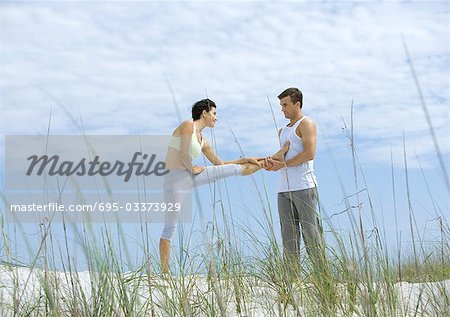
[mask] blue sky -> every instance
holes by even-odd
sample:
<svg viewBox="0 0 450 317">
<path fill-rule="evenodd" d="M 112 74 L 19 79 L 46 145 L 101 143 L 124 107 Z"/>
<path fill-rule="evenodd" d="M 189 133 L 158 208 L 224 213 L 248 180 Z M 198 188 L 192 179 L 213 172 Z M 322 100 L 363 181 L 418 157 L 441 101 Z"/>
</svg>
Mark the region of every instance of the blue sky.
<svg viewBox="0 0 450 317">
<path fill-rule="evenodd" d="M 273 107 L 277 127 L 285 124 L 276 96 L 287 87 L 298 86 L 304 93 L 304 112 L 319 124 L 319 141 L 315 164 L 325 211 L 330 215 L 346 208 L 341 202 L 345 194 L 340 190 L 338 174 L 343 179 L 347 196 L 355 192 L 349 142 L 342 130 L 344 121 L 350 126 L 350 104 L 354 102 L 354 134 L 360 162 L 365 172 L 378 217 L 385 213 L 386 231 L 393 232 L 393 208 L 390 177 L 392 152 L 396 178 L 400 223 L 407 228 L 407 205 L 404 192 L 403 134 L 406 142 L 408 166 L 419 228 L 435 217 L 434 200 L 444 215 L 449 211 L 448 194 L 424 114 L 405 53 L 402 40 L 407 44 L 424 96 L 441 151 L 448 169 L 450 148 L 449 127 L 449 6 L 448 2 L 230 2 L 118 2 L 30 2 L 16 3 L 0 2 L 0 97 L 2 134 L 45 134 L 52 108 L 51 134 L 78 134 L 81 115 L 86 134 L 170 134 L 179 121 L 169 84 L 173 90 L 182 119 L 187 119 L 192 102 L 207 96 L 217 102 L 219 122 L 214 131 L 218 152 L 228 160 L 241 154 L 231 132 L 235 134 L 246 155 L 265 155 L 273 152 L 277 145 L 277 136 L 269 102 Z M 239 205 L 229 213 L 248 205 L 255 209 L 253 180 L 230 180 L 235 188 L 251 188 L 248 198 L 231 191 L 231 199 Z M 256 185 L 261 186 L 263 176 L 266 180 L 273 209 L 275 205 L 276 176 L 265 172 L 255 176 Z M 342 216 L 334 216 L 332 224 L 347 231 L 350 223 Z M 420 165 L 431 187 L 432 199 L 428 194 Z M 207 200 L 208 190 L 202 189 L 203 200 Z M 202 223 L 210 221 L 205 214 Z"/>
</svg>

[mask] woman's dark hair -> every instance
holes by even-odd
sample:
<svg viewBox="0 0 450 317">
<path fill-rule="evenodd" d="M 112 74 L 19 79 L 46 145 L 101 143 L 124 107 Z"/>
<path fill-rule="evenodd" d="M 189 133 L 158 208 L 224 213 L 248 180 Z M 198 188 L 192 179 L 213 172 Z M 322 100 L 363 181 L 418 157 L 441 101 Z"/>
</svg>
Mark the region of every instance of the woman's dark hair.
<svg viewBox="0 0 450 317">
<path fill-rule="evenodd" d="M 192 116 L 193 120 L 197 120 L 201 118 L 202 112 L 205 110 L 207 112 L 211 111 L 211 108 L 217 108 L 216 104 L 211 100 L 209 99 L 203 99 L 201 100 L 196 102 L 192 107 Z"/>
</svg>

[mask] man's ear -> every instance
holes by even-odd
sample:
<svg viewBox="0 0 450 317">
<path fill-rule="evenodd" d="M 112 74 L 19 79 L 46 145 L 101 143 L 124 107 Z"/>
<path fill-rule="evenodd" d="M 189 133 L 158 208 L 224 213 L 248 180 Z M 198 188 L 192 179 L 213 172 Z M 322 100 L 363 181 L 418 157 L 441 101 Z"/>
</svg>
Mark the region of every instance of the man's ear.
<svg viewBox="0 0 450 317">
<path fill-rule="evenodd" d="M 205 117 L 207 115 L 207 111 L 205 110 L 203 110 L 202 113 L 202 117 Z"/>
</svg>

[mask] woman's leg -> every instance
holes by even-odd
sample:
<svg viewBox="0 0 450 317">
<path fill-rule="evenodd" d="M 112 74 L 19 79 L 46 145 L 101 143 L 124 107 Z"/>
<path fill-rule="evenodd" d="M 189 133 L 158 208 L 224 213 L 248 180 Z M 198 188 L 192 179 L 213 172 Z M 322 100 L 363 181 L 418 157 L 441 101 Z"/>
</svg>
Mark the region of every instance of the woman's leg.
<svg viewBox="0 0 450 317">
<path fill-rule="evenodd" d="M 159 247 L 160 253 L 161 269 L 163 273 L 169 273 L 170 250 L 171 240 L 176 230 L 180 215 L 183 209 L 183 204 L 187 194 L 189 194 L 192 187 L 192 180 L 189 172 L 185 171 L 171 171 L 171 176 L 167 176 L 164 183 L 164 199 L 167 204 L 180 204 L 181 208 L 177 211 L 175 210 L 165 211 L 164 218 L 164 227 L 161 235 Z"/>
<path fill-rule="evenodd" d="M 222 165 L 208 166 L 201 173 L 194 176 L 193 179 L 194 186 L 200 186 L 206 184 L 211 183 L 220 179 L 223 179 L 232 176 L 236 176 L 243 175 L 243 169 L 242 164 L 226 164 Z"/>
<path fill-rule="evenodd" d="M 262 166 L 251 163 L 245 163 L 243 164 L 239 164 L 242 168 L 242 176 L 247 176 L 252 174 L 260 170 Z"/>
<path fill-rule="evenodd" d="M 166 274 L 170 273 L 169 272 L 170 250 L 171 240 L 177 228 L 177 225 L 179 220 L 180 212 L 174 211 L 165 211 L 164 227 L 161 235 L 159 247 L 160 253 L 160 261 L 162 273 Z M 181 207 L 184 199 L 183 193 L 167 192 L 164 193 L 166 203 L 180 203 Z"/>
<path fill-rule="evenodd" d="M 169 273 L 169 269 L 170 249 L 171 241 L 163 238 L 160 238 L 160 242 L 159 246 L 160 252 L 160 260 L 162 273 L 167 274 Z"/>
</svg>

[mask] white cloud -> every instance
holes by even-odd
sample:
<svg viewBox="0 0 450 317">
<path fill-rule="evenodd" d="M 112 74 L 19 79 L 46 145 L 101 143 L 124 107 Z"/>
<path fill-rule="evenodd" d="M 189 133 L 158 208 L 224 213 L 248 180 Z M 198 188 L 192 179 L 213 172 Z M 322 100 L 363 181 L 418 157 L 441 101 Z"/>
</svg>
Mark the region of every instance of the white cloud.
<svg viewBox="0 0 450 317">
<path fill-rule="evenodd" d="M 335 4 L 317 3 L 164 3 L 69 3 L 3 4 L 0 13 L 0 91 L 2 110 L 2 129 L 4 134 L 46 133 L 50 108 L 53 107 L 52 133 L 72 133 L 77 130 L 65 113 L 45 91 L 55 98 L 76 118 L 81 113 L 87 133 L 142 133 L 157 134 L 170 133 L 178 121 L 170 92 L 165 81 L 166 76 L 174 90 L 183 117 L 188 118 L 191 103 L 207 95 L 218 103 L 219 123 L 215 133 L 219 147 L 224 150 L 238 151 L 227 126 L 230 126 L 249 153 L 271 153 L 277 141 L 266 93 L 273 105 L 278 126 L 285 122 L 278 109 L 277 94 L 288 86 L 299 86 L 305 94 L 305 112 L 319 123 L 323 139 L 333 146 L 340 146 L 344 141 L 341 116 L 349 123 L 350 104 L 353 97 L 355 105 L 355 135 L 362 157 L 369 157 L 372 164 L 385 164 L 385 147 L 397 147 L 404 131 L 410 144 L 415 144 L 423 160 L 432 165 L 435 160 L 434 148 L 409 68 L 402 45 L 402 35 L 408 45 L 443 153 L 449 154 L 448 70 L 449 66 L 448 37 L 448 4 L 436 2 Z"/>
</svg>

